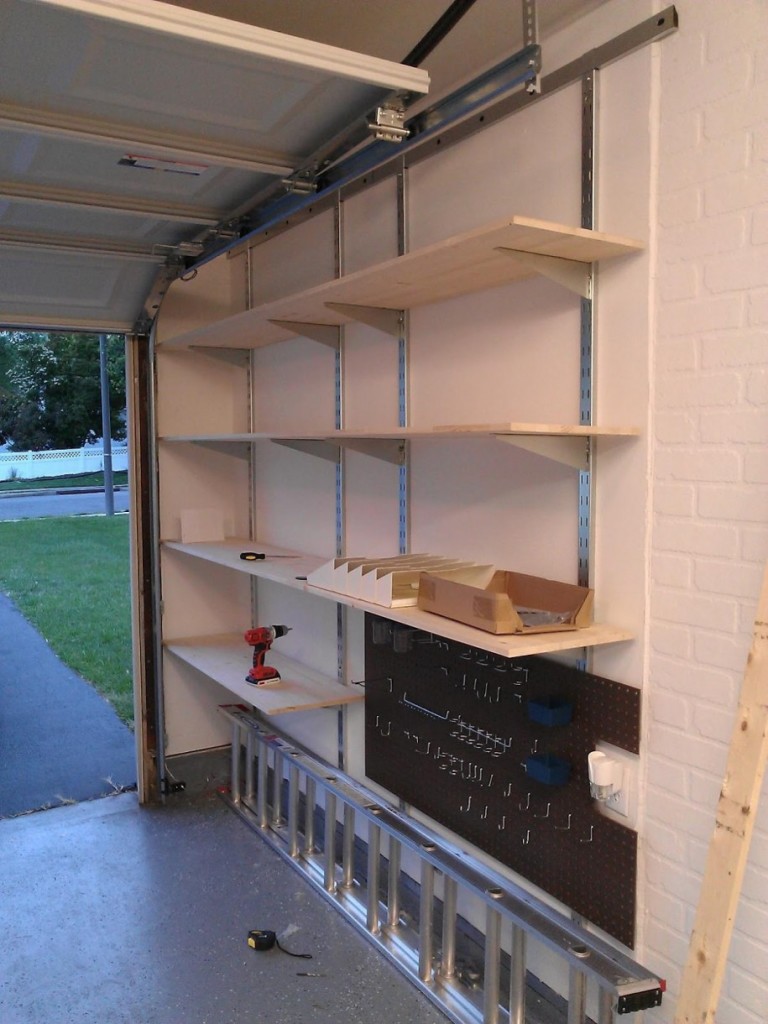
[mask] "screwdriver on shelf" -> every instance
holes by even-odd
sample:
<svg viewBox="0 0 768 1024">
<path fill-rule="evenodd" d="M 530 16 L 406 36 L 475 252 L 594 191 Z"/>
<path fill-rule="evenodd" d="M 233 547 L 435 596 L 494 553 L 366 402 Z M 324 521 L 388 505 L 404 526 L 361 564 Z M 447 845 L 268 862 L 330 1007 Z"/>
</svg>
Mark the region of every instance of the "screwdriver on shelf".
<svg viewBox="0 0 768 1024">
<path fill-rule="evenodd" d="M 296 555 L 274 554 L 252 551 L 242 551 L 239 556 L 241 560 L 250 561 L 255 561 L 276 558 L 291 558 L 295 559 L 302 556 Z"/>
</svg>

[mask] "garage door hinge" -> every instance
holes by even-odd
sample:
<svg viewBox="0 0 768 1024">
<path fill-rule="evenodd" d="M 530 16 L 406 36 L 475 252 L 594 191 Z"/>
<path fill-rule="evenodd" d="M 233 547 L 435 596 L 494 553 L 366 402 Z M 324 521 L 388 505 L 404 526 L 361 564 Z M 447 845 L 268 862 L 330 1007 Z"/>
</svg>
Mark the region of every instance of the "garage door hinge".
<svg viewBox="0 0 768 1024">
<path fill-rule="evenodd" d="M 409 136 L 409 129 L 404 127 L 405 113 L 405 106 L 388 104 L 377 107 L 373 116 L 368 126 L 375 139 L 399 143 Z"/>
</svg>

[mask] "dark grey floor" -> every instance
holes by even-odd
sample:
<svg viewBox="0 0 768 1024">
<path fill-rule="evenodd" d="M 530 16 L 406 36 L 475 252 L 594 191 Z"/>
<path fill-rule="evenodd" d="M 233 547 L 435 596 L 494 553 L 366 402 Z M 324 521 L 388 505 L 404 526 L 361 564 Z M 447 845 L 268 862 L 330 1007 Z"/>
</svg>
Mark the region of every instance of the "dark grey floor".
<svg viewBox="0 0 768 1024">
<path fill-rule="evenodd" d="M 89 800 L 136 784 L 136 761 L 133 735 L 110 706 L 86 681 L 65 666 L 7 597 L 0 592 L 0 818 L 71 801 Z"/>
<path fill-rule="evenodd" d="M 0 1020 L 5 1024 L 330 1024 L 444 1024 L 445 1018 L 302 879 L 216 798 L 178 799 L 164 808 L 140 809 L 134 794 L 123 795 L 0 822 Z M 277 950 L 256 953 L 247 946 L 247 932 L 254 927 L 289 933 L 283 941 L 287 949 L 314 954 L 312 960 L 293 959 Z M 323 977 L 299 977 L 305 971 L 320 973 Z"/>
</svg>

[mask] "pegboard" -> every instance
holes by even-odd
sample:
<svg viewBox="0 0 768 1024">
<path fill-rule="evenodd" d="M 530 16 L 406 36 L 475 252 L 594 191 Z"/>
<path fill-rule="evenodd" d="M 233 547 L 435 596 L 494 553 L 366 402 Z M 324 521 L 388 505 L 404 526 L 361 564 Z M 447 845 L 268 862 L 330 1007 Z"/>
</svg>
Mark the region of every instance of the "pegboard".
<svg viewBox="0 0 768 1024">
<path fill-rule="evenodd" d="M 640 691 L 544 657 L 508 659 L 366 614 L 365 764 L 367 777 L 502 862 L 631 948 L 634 944 L 637 857 L 637 833 L 597 812 L 589 791 L 586 757 L 600 739 L 637 754 L 640 734 Z"/>
</svg>

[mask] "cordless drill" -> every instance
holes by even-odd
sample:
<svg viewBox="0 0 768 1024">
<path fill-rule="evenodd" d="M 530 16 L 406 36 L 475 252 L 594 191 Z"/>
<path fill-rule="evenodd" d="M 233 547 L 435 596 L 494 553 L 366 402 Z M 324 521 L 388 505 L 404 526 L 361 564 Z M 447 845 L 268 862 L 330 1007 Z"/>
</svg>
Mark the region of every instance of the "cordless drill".
<svg viewBox="0 0 768 1024">
<path fill-rule="evenodd" d="M 244 635 L 245 642 L 254 647 L 252 667 L 245 679 L 252 684 L 261 685 L 281 678 L 276 668 L 264 664 L 266 652 L 270 649 L 274 640 L 285 635 L 291 628 L 284 625 L 275 625 L 264 627 L 258 627 L 247 630 Z"/>
</svg>

